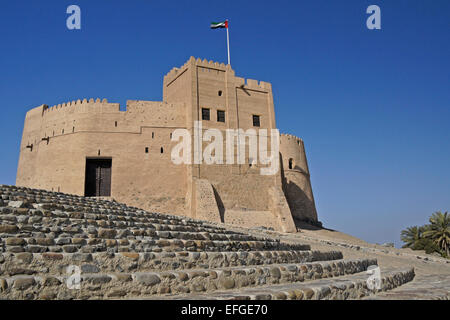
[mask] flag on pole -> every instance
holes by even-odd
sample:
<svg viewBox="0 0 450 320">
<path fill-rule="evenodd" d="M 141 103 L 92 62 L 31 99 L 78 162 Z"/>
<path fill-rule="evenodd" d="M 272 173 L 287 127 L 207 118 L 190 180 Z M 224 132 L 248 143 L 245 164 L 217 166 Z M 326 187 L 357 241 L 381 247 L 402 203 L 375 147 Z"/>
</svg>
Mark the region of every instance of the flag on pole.
<svg viewBox="0 0 450 320">
<path fill-rule="evenodd" d="M 210 26 L 212 30 L 213 29 L 216 29 L 225 28 L 227 32 L 227 47 L 228 59 L 228 63 L 230 66 L 230 55 L 229 36 L 229 32 L 228 23 L 228 19 L 223 22 L 212 22 Z"/>
<path fill-rule="evenodd" d="M 212 29 L 227 28 L 228 30 L 228 20 L 227 20 L 223 22 L 212 22 L 210 28 L 211 26 L 211 30 Z"/>
</svg>

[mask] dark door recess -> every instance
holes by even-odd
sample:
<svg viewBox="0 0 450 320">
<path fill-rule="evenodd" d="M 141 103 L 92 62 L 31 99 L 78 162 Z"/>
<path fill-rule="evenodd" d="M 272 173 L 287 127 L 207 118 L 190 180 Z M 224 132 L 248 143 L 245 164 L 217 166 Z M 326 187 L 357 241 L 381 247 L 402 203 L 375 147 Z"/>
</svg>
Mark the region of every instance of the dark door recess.
<svg viewBox="0 0 450 320">
<path fill-rule="evenodd" d="M 85 196 L 100 196 L 109 197 L 111 194 L 111 173 L 112 159 L 86 159 L 85 189 Z"/>
</svg>

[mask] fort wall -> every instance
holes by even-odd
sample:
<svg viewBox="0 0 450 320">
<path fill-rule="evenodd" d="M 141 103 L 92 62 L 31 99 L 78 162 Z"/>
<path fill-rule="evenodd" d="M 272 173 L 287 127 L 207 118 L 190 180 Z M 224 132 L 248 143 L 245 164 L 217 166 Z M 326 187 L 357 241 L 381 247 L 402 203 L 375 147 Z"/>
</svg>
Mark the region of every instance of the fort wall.
<svg viewBox="0 0 450 320">
<path fill-rule="evenodd" d="M 310 176 L 303 140 L 292 135 L 286 134 L 282 134 L 280 137 L 280 150 L 282 158 L 283 180 L 283 188 L 293 216 L 298 220 L 317 221 L 317 214 L 310 180 Z"/>
<path fill-rule="evenodd" d="M 272 87 L 270 83 L 237 77 L 230 66 L 191 57 L 182 67 L 172 69 L 163 79 L 163 101 L 128 100 L 125 112 L 121 111 L 119 103 L 110 103 L 105 99 L 82 99 L 50 107 L 42 105 L 29 111 L 25 118 L 16 185 L 81 195 L 86 195 L 87 171 L 87 162 L 93 159 L 107 159 L 111 164 L 111 197 L 118 201 L 151 211 L 205 218 L 209 220 L 236 223 L 245 226 L 265 225 L 280 230 L 294 231 L 292 216 L 286 212 L 291 210 L 293 216 L 317 220 L 302 139 L 282 135 L 280 149 L 283 170 L 274 175 L 260 175 L 260 169 L 265 166 L 245 149 L 245 164 L 236 164 L 240 152 L 236 145 L 234 150 L 235 164 L 195 164 L 191 154 L 191 164 L 174 164 L 171 160 L 171 151 L 177 143 L 171 140 L 174 129 L 186 129 L 190 132 L 192 149 L 197 142 L 204 150 L 211 142 L 197 140 L 194 131 L 194 120 L 202 123 L 202 133 L 211 128 L 218 129 L 223 135 L 222 155 L 226 155 L 226 129 L 276 129 L 273 100 Z M 202 119 L 202 109 L 209 109 L 210 120 Z M 294 159 L 295 167 L 288 170 L 288 159 Z M 259 126 L 254 125 L 253 118 L 256 114 L 259 118 Z M 219 111 L 224 113 L 224 121 L 219 121 Z M 264 149 L 270 152 L 271 140 Z M 299 201 L 298 194 L 303 195 Z"/>
</svg>

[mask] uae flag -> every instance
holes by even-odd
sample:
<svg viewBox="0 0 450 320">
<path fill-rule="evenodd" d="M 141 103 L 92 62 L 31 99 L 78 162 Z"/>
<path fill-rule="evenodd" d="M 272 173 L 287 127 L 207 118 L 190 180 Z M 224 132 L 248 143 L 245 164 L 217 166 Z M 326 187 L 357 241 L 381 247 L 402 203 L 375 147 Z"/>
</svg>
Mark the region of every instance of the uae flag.
<svg viewBox="0 0 450 320">
<path fill-rule="evenodd" d="M 211 29 L 227 28 L 228 30 L 228 20 L 227 20 L 223 22 L 212 22 L 211 25 Z"/>
</svg>

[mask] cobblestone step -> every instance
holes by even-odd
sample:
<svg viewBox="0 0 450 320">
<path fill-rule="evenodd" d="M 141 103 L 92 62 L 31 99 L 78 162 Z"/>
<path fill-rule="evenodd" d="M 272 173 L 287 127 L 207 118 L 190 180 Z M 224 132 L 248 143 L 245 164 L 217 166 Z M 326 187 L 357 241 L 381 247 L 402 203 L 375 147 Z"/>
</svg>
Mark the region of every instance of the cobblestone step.
<svg viewBox="0 0 450 320">
<path fill-rule="evenodd" d="M 127 252 L 131 251 L 144 252 L 160 252 L 189 251 L 193 252 L 206 251 L 218 252 L 223 251 L 246 251 L 277 250 L 310 250 L 310 245 L 294 244 L 290 244 L 278 242 L 249 241 L 211 240 L 191 240 L 169 239 L 146 239 L 144 238 L 140 240 L 91 238 L 92 239 L 74 238 L 65 238 L 68 244 L 63 244 L 57 245 L 53 239 L 49 238 L 41 238 L 30 240 L 30 238 L 8 238 L 0 241 L 0 252 L 9 252 L 13 253 L 26 252 L 36 253 L 53 252 L 63 252 L 70 253 L 81 252 L 85 253 L 102 252 Z M 18 242 L 8 242 L 17 239 Z M 36 242 L 32 245 L 28 242 Z"/>
<path fill-rule="evenodd" d="M 111 214 L 111 212 L 99 213 L 88 213 L 80 211 L 54 211 L 25 208 L 17 208 L 4 206 L 0 208 L 0 220 L 4 223 L 23 223 L 21 224 L 33 223 L 33 224 L 47 221 L 51 219 L 55 226 L 75 224 L 83 224 L 104 227 L 110 226 L 120 228 L 136 226 L 143 227 L 160 231 L 202 231 L 242 235 L 242 233 L 228 230 L 219 226 L 212 226 L 207 223 L 194 223 L 179 219 L 171 219 L 165 216 L 160 215 L 153 217 L 149 214 L 144 213 L 139 216 L 131 216 L 123 214 L 123 212 Z"/>
<path fill-rule="evenodd" d="M 52 225 L 52 221 L 47 221 L 45 225 L 35 224 L 12 224 L 11 221 L 6 221 L 11 224 L 3 224 L 0 215 L 0 238 L 17 237 L 17 233 L 21 237 L 27 237 L 44 238 L 49 235 L 53 238 L 64 237 L 65 235 L 72 236 L 79 238 L 87 238 L 95 236 L 100 237 L 107 235 L 111 238 L 120 239 L 124 238 L 133 239 L 140 237 L 146 237 L 154 239 L 172 239 L 195 240 L 218 240 L 241 241 L 254 241 L 279 242 L 269 239 L 241 234 L 230 233 L 210 232 L 200 228 L 195 231 L 163 231 L 145 227 L 113 226 L 109 225 L 102 227 L 83 222 L 73 221 L 64 225 Z M 7 232 L 1 232 L 2 230 Z"/>
<path fill-rule="evenodd" d="M 0 276 L 11 276 L 19 274 L 37 274 L 41 273 L 56 274 L 65 273 L 65 268 L 70 265 L 82 266 L 88 264 L 94 268 L 103 272 L 121 272 L 171 270 L 181 270 L 197 268 L 218 268 L 238 266 L 253 266 L 277 264 L 289 264 L 339 260 L 343 258 L 342 253 L 335 251 L 326 252 L 314 251 L 245 251 L 241 252 L 186 252 L 138 253 L 134 252 L 114 253 L 20 253 L 13 254 L 9 253 L 2 254 L 0 261 L 3 261 L 0 270 Z"/>
<path fill-rule="evenodd" d="M 182 271 L 117 273 L 101 273 L 91 265 L 85 265 L 81 267 L 80 290 L 71 290 L 67 285 L 69 276 L 27 275 L 16 275 L 0 278 L 0 284 L 3 288 L 2 296 L 8 297 L 13 296 L 43 298 L 42 294 L 50 293 L 59 298 L 63 295 L 70 294 L 74 298 L 81 299 L 87 294 L 92 298 L 92 292 L 101 292 L 107 297 L 115 297 L 120 292 L 119 296 L 132 295 L 158 295 L 171 293 L 178 294 L 184 294 L 194 292 L 212 292 L 218 290 L 240 289 L 250 287 L 256 287 L 268 284 L 303 282 L 311 280 L 334 277 L 357 273 L 364 271 L 371 265 L 376 265 L 376 259 L 362 259 L 358 260 L 340 260 L 329 262 L 317 262 L 298 264 L 276 264 L 268 266 L 240 267 L 205 269 L 198 269 Z"/>
<path fill-rule="evenodd" d="M 415 275 L 413 268 L 399 270 L 389 269 L 381 273 L 381 288 L 377 290 L 372 290 L 367 287 L 367 280 L 369 275 L 365 272 L 334 278 L 320 279 L 302 283 L 294 283 L 274 285 L 237 290 L 219 291 L 207 294 L 202 293 L 186 295 L 168 295 L 156 297 L 146 296 L 148 297 L 129 297 L 132 299 L 137 299 L 141 298 L 148 299 L 192 300 L 336 300 L 359 299 L 388 291 L 398 287 L 413 280 Z"/>
</svg>

